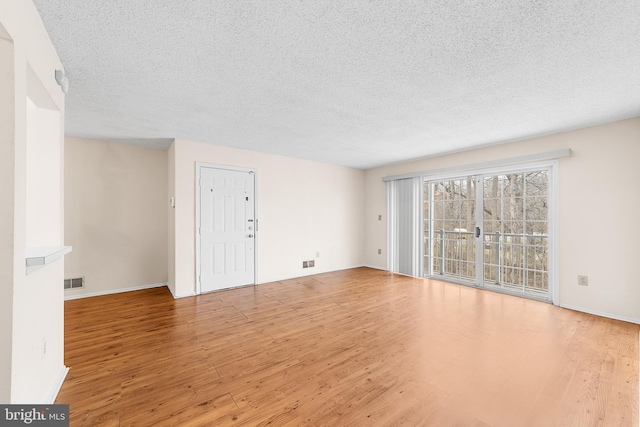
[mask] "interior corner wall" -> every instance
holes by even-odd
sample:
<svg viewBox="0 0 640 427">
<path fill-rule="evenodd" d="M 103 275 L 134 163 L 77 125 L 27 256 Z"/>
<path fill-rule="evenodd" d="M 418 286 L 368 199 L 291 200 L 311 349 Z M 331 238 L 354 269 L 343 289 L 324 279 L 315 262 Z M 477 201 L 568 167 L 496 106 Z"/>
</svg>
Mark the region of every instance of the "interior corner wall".
<svg viewBox="0 0 640 427">
<path fill-rule="evenodd" d="M 167 238 L 168 248 L 167 252 L 168 264 L 168 283 L 167 285 L 170 291 L 174 296 L 176 295 L 175 282 L 175 210 L 174 205 L 167 204 L 167 213 L 168 221 Z M 168 174 L 167 172 L 168 181 L 167 185 L 168 189 L 168 197 L 175 201 L 175 142 L 173 142 L 167 152 L 167 164 Z"/>
<path fill-rule="evenodd" d="M 65 290 L 65 297 L 91 296 L 151 286 L 167 282 L 167 152 L 163 150 L 80 138 L 65 138 L 65 242 L 74 249 L 65 259 L 65 278 L 85 277 L 85 288 Z"/>
<path fill-rule="evenodd" d="M 183 140 L 177 140 L 173 143 L 175 167 L 175 238 L 174 259 L 169 261 L 175 268 L 174 296 L 178 297 L 193 295 L 196 289 L 195 274 L 195 220 L 196 162 L 202 162 L 257 170 L 257 215 L 258 219 L 257 246 L 257 283 L 263 283 L 355 267 L 363 265 L 364 226 L 362 222 L 364 203 L 364 171 L 357 169 Z M 303 260 L 315 260 L 315 268 L 302 268 Z"/>
<path fill-rule="evenodd" d="M 15 137 L 14 127 L 15 119 L 14 76 L 14 48 L 13 41 L 9 39 L 4 28 L 0 22 L 0 95 L 0 151 L 0 193 L 3 197 L 3 203 L 0 203 L 0 322 L 3 326 L 0 330 L 0 403 L 9 403 L 11 394 L 11 373 L 13 308 L 14 223 Z"/>
<path fill-rule="evenodd" d="M 516 142 L 377 168 L 366 171 L 365 232 L 365 263 L 386 270 L 386 198 L 383 177 L 475 164 L 481 162 L 510 158 L 570 148 L 574 156 L 559 160 L 559 216 L 558 220 L 559 240 L 559 282 L 560 306 L 640 323 L 640 285 L 636 268 L 640 254 L 640 246 L 636 244 L 633 233 L 640 210 L 640 181 L 636 170 L 640 156 L 640 118 L 627 120 Z M 577 286 L 577 275 L 588 275 L 589 287 Z M 377 255 L 376 248 L 384 249 L 382 255 Z M 383 221 L 377 220 L 382 213 Z"/>
<path fill-rule="evenodd" d="M 33 3 L 25 0 L 5 0 L 0 3 L 0 37 L 4 39 L 0 44 L 3 56 L 8 48 L 6 41 L 11 40 L 13 45 L 12 60 L 0 66 L 2 94 L 0 105 L 0 115 L 6 126 L 0 126 L 2 161 L 2 190 L 3 200 L 0 248 L 3 266 L 2 295 L 3 328 L 0 356 L 0 402 L 5 403 L 51 403 L 66 372 L 63 359 L 64 333 L 62 278 L 63 261 L 58 261 L 31 274 L 26 274 L 25 256 L 29 245 L 39 236 L 29 230 L 30 224 L 40 221 L 48 222 L 52 228 L 47 231 L 47 241 L 56 246 L 62 245 L 62 177 L 60 171 L 62 159 L 58 156 L 50 159 L 45 169 L 37 179 L 49 181 L 57 190 L 43 211 L 34 215 L 26 178 L 34 172 L 29 168 L 31 156 L 27 149 L 27 143 L 41 144 L 48 143 L 57 144 L 58 154 L 62 149 L 62 139 L 64 111 L 64 95 L 53 78 L 55 70 L 63 68 Z M 29 115 L 27 111 L 27 99 L 32 96 L 37 107 L 55 112 L 57 126 L 51 127 L 45 141 L 36 133 L 29 132 Z M 11 353 L 10 365 L 6 360 L 6 350 Z M 13 71 L 7 69 L 9 63 Z"/>
<path fill-rule="evenodd" d="M 60 245 L 61 240 L 62 208 L 61 204 L 62 196 L 61 180 L 62 174 L 62 165 L 60 161 L 52 161 L 52 159 L 61 159 L 60 125 L 61 121 L 60 112 L 54 109 L 41 108 L 33 102 L 31 98 L 27 98 L 27 148 L 26 155 L 27 159 L 26 188 L 27 195 L 26 218 L 26 246 L 31 247 L 43 247 Z M 43 176 L 50 177 L 42 180 Z"/>
</svg>

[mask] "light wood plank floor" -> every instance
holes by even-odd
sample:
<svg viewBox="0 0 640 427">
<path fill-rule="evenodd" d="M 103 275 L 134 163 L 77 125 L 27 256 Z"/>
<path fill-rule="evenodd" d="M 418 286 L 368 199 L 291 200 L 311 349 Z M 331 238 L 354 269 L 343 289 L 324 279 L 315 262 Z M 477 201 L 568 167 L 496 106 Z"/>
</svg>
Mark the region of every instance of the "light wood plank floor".
<svg viewBox="0 0 640 427">
<path fill-rule="evenodd" d="M 226 425 L 299 426 L 638 426 L 638 325 L 566 310 L 548 304 L 431 280 L 416 279 L 365 268 L 361 268 L 174 300 L 166 288 L 66 301 L 66 363 L 71 369 L 56 402 L 71 404 L 71 426 L 222 426 Z"/>
</svg>

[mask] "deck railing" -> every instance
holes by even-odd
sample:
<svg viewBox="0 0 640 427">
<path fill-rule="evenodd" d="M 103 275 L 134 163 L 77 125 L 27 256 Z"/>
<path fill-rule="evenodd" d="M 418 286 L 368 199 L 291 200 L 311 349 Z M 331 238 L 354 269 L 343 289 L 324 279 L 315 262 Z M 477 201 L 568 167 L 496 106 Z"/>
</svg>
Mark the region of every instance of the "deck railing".
<svg viewBox="0 0 640 427">
<path fill-rule="evenodd" d="M 548 292 L 548 235 L 507 233 L 494 232 L 484 234 L 484 266 L 483 271 L 485 284 L 515 289 L 520 289 L 526 292 Z M 462 230 L 438 230 L 433 232 L 433 274 L 455 277 L 464 280 L 474 280 L 477 274 L 476 261 L 476 243 L 473 232 Z M 425 260 L 428 264 L 429 247 L 425 251 Z"/>
</svg>

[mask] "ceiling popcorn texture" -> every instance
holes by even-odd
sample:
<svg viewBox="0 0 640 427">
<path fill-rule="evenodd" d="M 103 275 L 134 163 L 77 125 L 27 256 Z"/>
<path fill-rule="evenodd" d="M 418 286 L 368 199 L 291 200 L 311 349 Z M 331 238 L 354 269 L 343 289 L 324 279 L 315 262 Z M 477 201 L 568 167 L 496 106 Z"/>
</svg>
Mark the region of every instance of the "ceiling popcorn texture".
<svg viewBox="0 0 640 427">
<path fill-rule="evenodd" d="M 640 116 L 640 3 L 636 0 L 489 1 L 469 0 L 438 2 L 403 0 L 356 0 L 334 1 L 302 0 L 34 0 L 65 67 L 69 83 L 66 111 L 66 135 L 109 140 L 166 148 L 168 139 L 179 138 L 361 168 L 366 168 Z"/>
</svg>

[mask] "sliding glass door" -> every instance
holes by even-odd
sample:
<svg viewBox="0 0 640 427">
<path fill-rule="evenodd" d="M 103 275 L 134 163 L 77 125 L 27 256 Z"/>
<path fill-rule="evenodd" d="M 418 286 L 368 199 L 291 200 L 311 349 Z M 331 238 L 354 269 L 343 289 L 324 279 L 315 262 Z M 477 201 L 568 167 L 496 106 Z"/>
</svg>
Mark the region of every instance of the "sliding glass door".
<svg viewBox="0 0 640 427">
<path fill-rule="evenodd" d="M 483 213 L 484 257 L 484 284 L 489 287 L 493 287 L 530 294 L 546 298 L 548 294 L 549 277 L 548 260 L 549 249 L 548 220 L 549 202 L 548 198 L 549 176 L 547 169 L 531 172 L 486 176 L 482 178 L 484 202 Z"/>
<path fill-rule="evenodd" d="M 474 240 L 474 232 L 476 225 L 476 182 L 473 176 L 448 180 L 430 182 L 425 184 L 425 211 L 424 215 L 425 223 L 425 270 L 428 275 L 439 275 L 467 282 L 476 282 L 477 258 L 476 244 Z"/>
<path fill-rule="evenodd" d="M 549 299 L 549 169 L 540 169 L 507 173 L 483 174 L 445 179 L 427 180 L 424 184 L 424 275 L 506 292 L 521 294 L 540 299 Z"/>
</svg>

